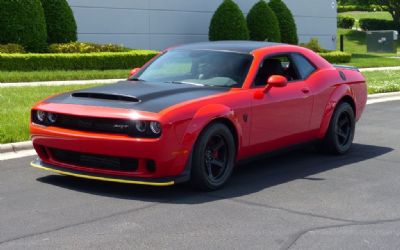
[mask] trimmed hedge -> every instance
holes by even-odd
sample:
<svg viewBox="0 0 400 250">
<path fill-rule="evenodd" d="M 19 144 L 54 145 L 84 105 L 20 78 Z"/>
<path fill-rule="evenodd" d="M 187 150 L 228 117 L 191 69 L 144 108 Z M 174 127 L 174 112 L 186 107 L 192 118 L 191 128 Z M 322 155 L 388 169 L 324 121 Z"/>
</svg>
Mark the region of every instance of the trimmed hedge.
<svg viewBox="0 0 400 250">
<path fill-rule="evenodd" d="M 318 53 L 319 55 L 331 63 L 335 64 L 342 63 L 349 63 L 351 60 L 352 54 L 350 53 L 338 51 L 332 51 L 330 52 Z"/>
<path fill-rule="evenodd" d="M 374 5 L 339 5 L 337 8 L 337 12 L 340 13 L 354 11 L 366 11 L 370 12 L 377 11 L 388 11 L 388 9 L 386 6 Z"/>
<path fill-rule="evenodd" d="M 47 34 L 44 13 L 40 0 L 0 0 L 0 44 L 4 44 L 13 43 L 22 45 L 27 51 L 34 52 L 42 52 L 47 50 Z"/>
<path fill-rule="evenodd" d="M 49 53 L 87 53 L 110 52 L 127 52 L 131 51 L 131 49 L 123 47 L 123 46 L 112 44 L 100 44 L 88 42 L 72 42 L 70 43 L 61 43 L 51 44 L 49 47 Z"/>
<path fill-rule="evenodd" d="M 259 41 L 281 42 L 281 37 L 278 20 L 274 12 L 264 0 L 261 0 L 255 4 L 250 10 L 247 16 L 247 23 L 249 31 L 250 36 L 250 40 Z"/>
<path fill-rule="evenodd" d="M 281 38 L 281 42 L 284 43 L 292 44 L 297 45 L 299 41 L 298 42 L 298 37 L 296 24 L 292 14 L 290 10 L 282 0 L 270 0 L 269 5 L 276 15 L 278 19 L 279 23 Z"/>
<path fill-rule="evenodd" d="M 28 71 L 51 70 L 96 70 L 119 69 L 126 69 L 140 67 L 156 55 L 159 52 L 153 51 L 148 51 L 144 50 L 142 51 L 123 52 L 115 53 L 99 53 L 77 54 L 0 54 L 0 71 Z"/>
<path fill-rule="evenodd" d="M 72 10 L 68 4 L 67 0 L 41 0 L 44 11 L 47 27 L 47 32 L 48 38 L 47 40 L 49 44 L 56 43 L 64 43 L 73 42 L 77 40 L 77 27 L 75 19 Z"/>
<path fill-rule="evenodd" d="M 209 41 L 228 40 L 249 40 L 249 32 L 247 26 L 246 20 L 242 12 L 237 4 L 231 0 L 224 0 L 222 4 L 218 7 L 211 20 L 209 31 Z"/>
<path fill-rule="evenodd" d="M 25 50 L 22 46 L 18 44 L 14 44 L 10 43 L 11 44 L 0 44 L 0 53 L 26 53 Z"/>
<path fill-rule="evenodd" d="M 389 20 L 376 19 L 370 18 L 363 18 L 359 20 L 359 25 L 361 29 L 366 30 L 397 30 L 397 29 L 393 21 Z"/>
<path fill-rule="evenodd" d="M 338 16 L 337 19 L 337 27 L 339 28 L 350 29 L 354 26 L 355 20 L 354 18 L 345 16 Z"/>
</svg>

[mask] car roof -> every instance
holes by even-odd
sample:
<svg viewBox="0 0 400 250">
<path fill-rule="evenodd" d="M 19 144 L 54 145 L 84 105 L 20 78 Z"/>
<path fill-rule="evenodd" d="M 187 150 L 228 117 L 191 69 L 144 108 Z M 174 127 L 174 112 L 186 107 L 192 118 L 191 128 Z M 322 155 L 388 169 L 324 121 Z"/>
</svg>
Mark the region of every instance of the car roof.
<svg viewBox="0 0 400 250">
<path fill-rule="evenodd" d="M 244 53 L 249 54 L 253 52 L 254 50 L 266 47 L 272 47 L 280 45 L 284 45 L 280 43 L 267 42 L 247 41 L 214 41 L 212 42 L 203 42 L 187 44 L 178 46 L 172 49 L 195 50 L 206 50 L 223 51 L 227 51 L 239 53 Z"/>
</svg>

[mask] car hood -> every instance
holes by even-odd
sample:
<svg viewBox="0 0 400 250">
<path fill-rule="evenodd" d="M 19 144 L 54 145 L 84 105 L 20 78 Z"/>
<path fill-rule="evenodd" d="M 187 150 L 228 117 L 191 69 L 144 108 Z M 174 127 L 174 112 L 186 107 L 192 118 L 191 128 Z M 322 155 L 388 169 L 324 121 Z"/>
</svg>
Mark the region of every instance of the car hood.
<svg viewBox="0 0 400 250">
<path fill-rule="evenodd" d="M 85 89 L 75 91 L 59 95 L 45 100 L 46 103 L 53 103 L 72 104 L 109 107 L 118 108 L 131 109 L 150 112 L 158 112 L 169 107 L 186 101 L 218 94 L 229 91 L 229 88 L 215 87 L 198 86 L 187 84 L 165 83 L 134 81 L 124 81 L 114 84 L 106 85 Z"/>
</svg>

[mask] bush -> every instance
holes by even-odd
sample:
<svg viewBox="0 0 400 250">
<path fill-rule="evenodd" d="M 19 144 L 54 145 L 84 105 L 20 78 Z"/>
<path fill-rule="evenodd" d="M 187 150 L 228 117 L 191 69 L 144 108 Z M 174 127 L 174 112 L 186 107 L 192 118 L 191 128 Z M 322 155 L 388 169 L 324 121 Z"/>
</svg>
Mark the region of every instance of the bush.
<svg viewBox="0 0 400 250">
<path fill-rule="evenodd" d="M 366 11 L 370 12 L 377 11 L 388 11 L 388 9 L 386 6 L 374 5 L 339 5 L 337 8 L 337 12 L 340 13 L 354 11 Z"/>
<path fill-rule="evenodd" d="M 303 43 L 299 45 L 306 48 L 307 48 L 314 51 L 315 52 L 327 52 L 327 50 L 321 47 L 317 38 L 311 38 L 309 42 L 307 43 Z"/>
<path fill-rule="evenodd" d="M 278 19 L 275 14 L 269 6 L 264 0 L 261 0 L 253 6 L 249 12 L 247 19 L 247 23 L 249 31 L 250 39 L 251 40 L 259 41 L 263 41 L 280 42 L 281 38 Z"/>
<path fill-rule="evenodd" d="M 41 0 L 44 11 L 47 26 L 48 44 L 57 43 L 63 43 L 72 42 L 77 40 L 77 27 L 72 10 L 71 9 L 66 0 Z"/>
<path fill-rule="evenodd" d="M 18 44 L 13 44 L 9 43 L 11 44 L 4 44 L 6 45 L 0 44 L 0 53 L 26 53 L 24 47 Z"/>
<path fill-rule="evenodd" d="M 335 64 L 342 63 L 349 63 L 351 60 L 352 54 L 350 53 L 338 51 L 332 51 L 330 52 L 318 53 L 319 55 L 331 63 Z"/>
<path fill-rule="evenodd" d="M 284 43 L 293 44 L 298 44 L 298 40 L 297 29 L 293 16 L 290 10 L 282 0 L 271 0 L 269 4 L 271 8 L 275 13 L 278 19 L 279 23 L 281 37 L 281 41 Z"/>
<path fill-rule="evenodd" d="M 359 25 L 361 29 L 366 30 L 396 30 L 396 27 L 393 21 L 387 20 L 377 19 L 367 18 L 363 18 L 359 20 Z"/>
<path fill-rule="evenodd" d="M 159 52 L 153 51 L 143 50 L 141 51 L 137 51 L 114 53 L 99 53 L 77 54 L 0 54 L 0 71 L 28 71 L 51 70 L 97 70 L 120 69 L 126 69 L 140 67 Z"/>
<path fill-rule="evenodd" d="M 249 40 L 249 32 L 247 26 L 246 21 L 243 14 L 238 5 L 231 0 L 224 0 L 222 4 L 218 8 L 212 17 L 209 29 L 209 41 L 228 40 Z"/>
<path fill-rule="evenodd" d="M 109 52 L 127 52 L 131 50 L 131 49 L 123 47 L 118 45 L 112 44 L 99 44 L 87 42 L 72 42 L 70 43 L 51 44 L 49 47 L 49 52 L 52 53 L 88 53 Z"/>
<path fill-rule="evenodd" d="M 0 44 L 4 44 L 13 43 L 22 45 L 27 51 L 34 52 L 41 52 L 46 50 L 47 44 L 47 35 L 46 26 L 43 9 L 39 0 L 0 0 Z"/>
<path fill-rule="evenodd" d="M 355 20 L 354 18 L 350 17 L 342 16 L 338 16 L 337 19 L 337 27 L 339 28 L 350 29 L 354 26 Z"/>
</svg>

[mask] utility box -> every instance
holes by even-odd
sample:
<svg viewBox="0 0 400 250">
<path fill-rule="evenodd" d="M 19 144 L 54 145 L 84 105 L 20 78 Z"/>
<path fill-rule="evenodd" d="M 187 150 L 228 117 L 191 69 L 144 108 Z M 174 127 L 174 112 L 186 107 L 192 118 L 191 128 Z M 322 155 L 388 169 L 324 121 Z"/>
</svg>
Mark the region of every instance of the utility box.
<svg viewBox="0 0 400 250">
<path fill-rule="evenodd" d="M 393 30 L 384 30 L 380 31 L 367 31 L 367 52 L 370 53 L 397 53 L 397 48 L 398 32 Z"/>
</svg>

